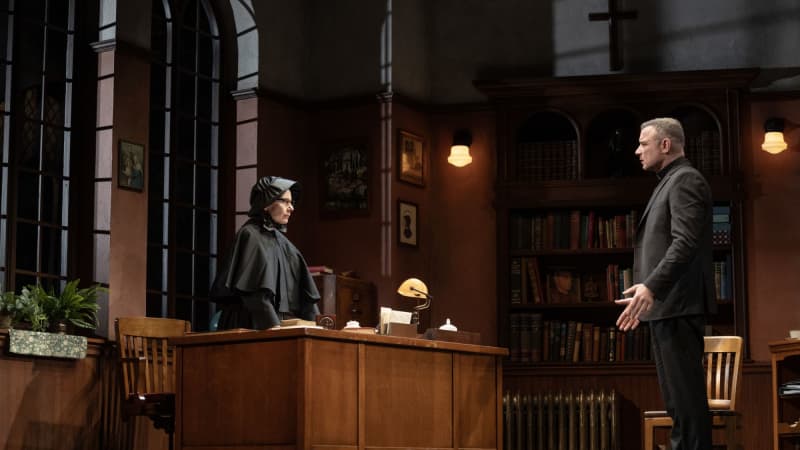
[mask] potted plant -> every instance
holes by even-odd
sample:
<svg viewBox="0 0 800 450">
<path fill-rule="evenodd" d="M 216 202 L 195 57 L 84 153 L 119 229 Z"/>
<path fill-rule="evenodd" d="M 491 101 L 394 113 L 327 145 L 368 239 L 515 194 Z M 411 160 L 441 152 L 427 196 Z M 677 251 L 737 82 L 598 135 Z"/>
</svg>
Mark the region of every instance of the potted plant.
<svg viewBox="0 0 800 450">
<path fill-rule="evenodd" d="M 16 307 L 16 296 L 14 292 L 2 292 L 0 295 L 0 328 L 6 329 L 11 327 Z"/>
<path fill-rule="evenodd" d="M 30 328 L 31 331 L 45 331 L 49 324 L 48 317 L 44 310 L 44 305 L 52 301 L 52 296 L 45 291 L 40 285 L 23 287 L 19 296 L 17 296 L 12 319 L 12 325 L 15 327 Z"/>
<path fill-rule="evenodd" d="M 73 327 L 95 329 L 98 321 L 97 314 L 99 307 L 96 295 L 105 289 L 96 284 L 85 288 L 77 288 L 80 280 L 76 279 L 67 283 L 59 295 L 50 294 L 44 298 L 43 309 L 55 331 L 63 334 Z"/>
<path fill-rule="evenodd" d="M 97 293 L 104 289 L 97 284 L 83 289 L 78 288 L 79 279 L 67 283 L 64 289 L 57 296 L 52 290 L 48 292 L 40 285 L 32 285 L 24 287 L 16 302 L 14 317 L 14 327 L 9 332 L 9 352 L 17 354 L 62 358 L 84 358 L 87 350 L 87 337 L 68 335 L 66 331 L 68 327 L 74 327 L 94 329 L 97 324 L 97 312 L 99 308 L 97 301 Z M 58 333 L 43 332 L 52 324 Z M 18 325 L 28 325 L 31 330 L 19 330 Z"/>
</svg>

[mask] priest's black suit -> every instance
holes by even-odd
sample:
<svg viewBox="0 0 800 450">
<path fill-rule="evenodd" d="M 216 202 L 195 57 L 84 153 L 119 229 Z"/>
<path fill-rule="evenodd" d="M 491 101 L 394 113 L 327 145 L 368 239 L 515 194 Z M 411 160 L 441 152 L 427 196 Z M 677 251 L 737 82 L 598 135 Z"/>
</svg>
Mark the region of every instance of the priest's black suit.
<svg viewBox="0 0 800 450">
<path fill-rule="evenodd" d="M 634 251 L 633 283 L 642 283 L 654 293 L 654 304 L 640 319 L 649 323 L 651 329 L 652 351 L 666 408 L 674 423 L 671 439 L 673 450 L 700 449 L 711 449 L 711 419 L 709 415 L 702 363 L 705 315 L 716 311 L 712 256 L 712 199 L 709 185 L 700 173 L 682 156 L 657 173 L 660 180 L 653 192 L 637 229 Z"/>
</svg>

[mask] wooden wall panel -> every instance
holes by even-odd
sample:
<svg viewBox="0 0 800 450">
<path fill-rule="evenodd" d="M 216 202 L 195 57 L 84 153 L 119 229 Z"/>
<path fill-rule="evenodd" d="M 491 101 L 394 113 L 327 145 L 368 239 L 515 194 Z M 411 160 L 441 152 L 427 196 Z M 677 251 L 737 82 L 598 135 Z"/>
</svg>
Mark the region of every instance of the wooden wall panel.
<svg viewBox="0 0 800 450">
<path fill-rule="evenodd" d="M 272 386 L 296 386 L 298 382 L 297 341 L 287 340 L 274 343 L 269 352 L 264 352 L 263 347 L 256 343 L 207 347 L 188 347 L 183 350 L 195 363 L 192 367 L 183 369 L 184 383 L 183 388 L 185 392 L 193 392 L 192 396 L 184 397 L 182 425 L 185 435 L 191 437 L 182 444 L 186 447 L 220 445 L 224 442 L 236 442 L 241 445 L 254 444 L 283 444 L 295 442 L 297 437 L 294 432 L 296 428 L 298 395 L 296 389 L 274 390 Z M 230 370 L 229 368 L 242 367 L 242 361 L 246 361 L 247 370 Z M 224 393 L 225 403 L 216 402 L 220 393 Z M 219 436 L 218 429 L 228 430 L 228 436 Z"/>
<path fill-rule="evenodd" d="M 69 360 L 9 355 L 5 353 L 7 334 L 4 330 L 0 335 L 0 416 L 0 444 L 4 450 L 47 449 L 57 450 L 86 449 L 100 449 L 101 430 L 101 377 L 103 340 L 92 339 L 85 359 Z"/>
<path fill-rule="evenodd" d="M 497 448 L 496 421 L 495 413 L 497 406 L 496 371 L 495 360 L 494 356 L 456 354 L 454 361 L 454 384 L 455 424 L 456 448 Z M 474 405 L 468 408 L 461 405 Z"/>
<path fill-rule="evenodd" d="M 311 396 L 307 400 L 310 410 L 310 421 L 314 436 L 311 445 L 324 445 L 329 450 L 331 445 L 347 445 L 354 446 L 358 444 L 358 347 L 355 343 L 347 345 L 332 341 L 313 341 L 308 355 L 310 375 L 308 382 L 311 387 Z M 328 420 L 333 413 L 337 417 L 335 421 Z"/>
<path fill-rule="evenodd" d="M 365 411 L 365 446 L 370 447 L 421 447 L 452 448 L 452 428 L 451 423 L 453 399 L 452 390 L 452 355 L 445 352 L 423 352 L 395 347 L 367 346 L 364 359 L 366 384 L 364 405 Z"/>
</svg>

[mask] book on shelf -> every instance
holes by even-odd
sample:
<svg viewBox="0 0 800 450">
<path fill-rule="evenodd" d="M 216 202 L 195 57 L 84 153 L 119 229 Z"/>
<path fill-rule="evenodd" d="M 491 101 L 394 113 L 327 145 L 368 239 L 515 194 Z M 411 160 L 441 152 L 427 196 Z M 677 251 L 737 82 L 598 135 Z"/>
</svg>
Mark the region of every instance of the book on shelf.
<svg viewBox="0 0 800 450">
<path fill-rule="evenodd" d="M 520 321 L 521 319 L 520 314 L 511 314 L 509 320 L 510 324 L 509 343 L 509 357 L 511 361 L 520 361 L 521 357 L 520 326 Z"/>
<path fill-rule="evenodd" d="M 511 258 L 510 267 L 510 304 L 522 304 L 522 259 L 517 257 Z"/>
<path fill-rule="evenodd" d="M 568 363 L 635 361 L 645 361 L 650 359 L 650 340 L 648 327 L 642 327 L 626 332 L 621 331 L 612 326 L 573 320 L 542 320 L 542 313 L 511 313 L 510 322 L 512 327 L 510 335 L 510 361 L 525 363 L 555 362 Z"/>
<path fill-rule="evenodd" d="M 632 248 L 639 214 L 636 210 L 618 214 L 588 210 L 560 210 L 556 209 L 533 213 L 525 212 L 512 213 L 509 222 L 509 247 L 518 250 L 546 251 L 555 250 L 576 250 L 598 248 Z"/>
<path fill-rule="evenodd" d="M 519 360 L 522 362 L 527 362 L 531 361 L 531 339 L 532 327 L 530 314 L 522 313 L 520 316 L 520 329 L 519 333 L 520 339 L 520 343 Z"/>
<path fill-rule="evenodd" d="M 714 282 L 716 298 L 718 302 L 723 303 L 729 302 L 733 299 L 732 286 L 731 255 L 726 255 L 725 260 L 718 260 L 713 262 L 714 276 Z"/>
<path fill-rule="evenodd" d="M 526 264 L 528 285 L 530 288 L 530 294 L 528 297 L 529 301 L 536 304 L 540 304 L 544 302 L 544 298 L 542 290 L 541 280 L 537 258 L 533 257 L 531 258 L 526 258 Z"/>
</svg>

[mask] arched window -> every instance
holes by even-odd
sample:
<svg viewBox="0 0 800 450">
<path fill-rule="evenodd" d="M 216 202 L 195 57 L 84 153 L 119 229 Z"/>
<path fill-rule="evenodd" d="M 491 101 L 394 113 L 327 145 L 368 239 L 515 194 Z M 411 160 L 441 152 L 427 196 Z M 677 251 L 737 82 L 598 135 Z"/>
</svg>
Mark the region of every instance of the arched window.
<svg viewBox="0 0 800 450">
<path fill-rule="evenodd" d="M 58 289 L 67 277 L 68 267 L 69 203 L 75 22 L 75 0 L 8 1 L 0 1 L 0 91 L 3 95 L 0 99 L 0 154 L 0 265 L 6 290 L 18 290 L 25 285 L 38 283 Z"/>
<path fill-rule="evenodd" d="M 150 118 L 147 286 L 147 315 L 179 318 L 191 321 L 195 330 L 207 330 L 214 309 L 208 298 L 208 290 L 216 272 L 218 208 L 219 78 L 220 45 L 217 24 L 208 0 L 154 0 L 153 4 Z"/>
</svg>

